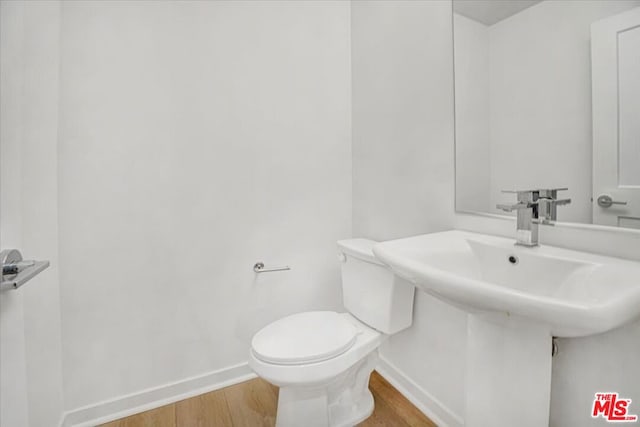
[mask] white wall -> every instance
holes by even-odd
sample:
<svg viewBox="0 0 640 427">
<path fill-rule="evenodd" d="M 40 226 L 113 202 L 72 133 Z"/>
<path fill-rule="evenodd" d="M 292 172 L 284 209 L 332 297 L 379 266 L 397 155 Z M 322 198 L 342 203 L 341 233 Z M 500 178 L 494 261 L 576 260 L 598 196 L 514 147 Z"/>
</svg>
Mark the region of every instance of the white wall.
<svg viewBox="0 0 640 427">
<path fill-rule="evenodd" d="M 451 23 L 451 3 L 447 1 L 352 1 L 353 137 L 353 219 L 354 235 L 383 240 L 447 229 L 451 227 L 453 216 L 453 89 Z M 423 400 L 424 407 L 443 420 L 455 420 L 463 412 L 464 360 L 466 325 L 465 314 L 421 292 L 416 292 L 414 324 L 411 328 L 392 337 L 382 350 L 382 358 L 421 390 L 422 394 L 434 396 L 439 402 Z"/>
<path fill-rule="evenodd" d="M 562 194 L 572 199 L 572 203 L 559 209 L 558 218 L 564 221 L 591 223 L 591 180 L 592 157 L 590 23 L 640 5 L 638 1 L 611 1 L 544 1 L 489 27 L 491 115 L 491 206 L 494 213 L 496 203 L 513 202 L 513 195 L 501 195 L 499 190 L 519 188 L 568 187 L 569 191 Z"/>
<path fill-rule="evenodd" d="M 449 224 L 453 204 L 452 183 L 452 100 L 451 25 L 448 15 L 451 4 L 445 1 L 352 1 L 353 133 L 353 188 L 354 234 L 382 240 L 392 237 L 413 235 L 418 227 L 424 230 L 441 229 Z"/>
<path fill-rule="evenodd" d="M 490 130 L 489 41 L 489 27 L 459 14 L 454 13 L 455 98 L 456 196 L 456 208 L 464 210 L 485 212 L 492 210 L 490 206 L 490 191 L 491 157 Z"/>
<path fill-rule="evenodd" d="M 57 176 L 56 147 L 58 116 L 58 49 L 60 25 L 60 3 L 55 1 L 31 2 L 2 2 L 0 13 L 2 20 L 2 50 L 0 54 L 2 67 L 1 156 L 2 163 L 1 220 L 1 248 L 18 248 L 26 259 L 48 259 L 53 265 L 20 289 L 0 293 L 1 357 L 0 425 L 46 427 L 59 422 L 62 412 L 61 341 L 59 291 L 57 276 Z"/>
<path fill-rule="evenodd" d="M 349 3 L 343 2 L 66 2 L 62 11 L 59 167 L 60 250 L 65 408 L 72 409 L 246 362 L 251 335 L 270 321 L 286 314 L 311 309 L 340 309 L 341 294 L 335 240 L 351 236 L 350 52 Z M 256 261 L 293 267 L 290 272 L 255 275 L 252 268 Z"/>
</svg>

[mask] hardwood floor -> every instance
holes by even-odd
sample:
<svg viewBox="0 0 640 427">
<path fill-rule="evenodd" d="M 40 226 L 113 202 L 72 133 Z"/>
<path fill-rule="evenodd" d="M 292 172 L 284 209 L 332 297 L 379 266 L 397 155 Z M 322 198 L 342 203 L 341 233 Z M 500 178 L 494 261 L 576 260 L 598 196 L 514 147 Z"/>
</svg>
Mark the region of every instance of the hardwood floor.
<svg viewBox="0 0 640 427">
<path fill-rule="evenodd" d="M 278 388 L 259 378 L 201 395 L 105 424 L 101 427 L 248 427 L 261 426 L 270 427 L 275 425 L 275 417 L 277 406 Z M 380 375 L 374 371 L 370 379 L 370 386 L 375 402 L 375 409 L 373 415 L 359 425 L 361 427 L 386 426 L 393 427 L 437 427 L 434 423 L 425 416 Z"/>
</svg>

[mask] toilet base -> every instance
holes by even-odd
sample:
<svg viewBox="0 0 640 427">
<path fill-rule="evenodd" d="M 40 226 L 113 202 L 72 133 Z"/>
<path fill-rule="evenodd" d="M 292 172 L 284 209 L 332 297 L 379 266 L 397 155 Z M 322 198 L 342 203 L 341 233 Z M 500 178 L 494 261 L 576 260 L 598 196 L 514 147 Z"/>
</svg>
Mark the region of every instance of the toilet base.
<svg viewBox="0 0 640 427">
<path fill-rule="evenodd" d="M 343 373 L 324 384 L 301 387 L 290 387 L 284 386 L 280 388 L 279 395 L 276 422 L 276 427 L 297 427 L 302 425 L 310 427 L 343 427 L 352 426 L 364 420 L 372 414 L 374 407 L 373 397 L 368 388 L 369 378 L 377 362 L 378 352 L 374 350 L 362 360 Z"/>
</svg>

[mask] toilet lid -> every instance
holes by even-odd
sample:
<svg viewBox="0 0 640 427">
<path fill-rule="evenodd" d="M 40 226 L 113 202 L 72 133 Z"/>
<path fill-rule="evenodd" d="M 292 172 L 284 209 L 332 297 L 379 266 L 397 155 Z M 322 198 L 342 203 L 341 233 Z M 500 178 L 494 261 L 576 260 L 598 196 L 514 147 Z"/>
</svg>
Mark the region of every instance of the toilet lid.
<svg viewBox="0 0 640 427">
<path fill-rule="evenodd" d="M 297 364 L 318 362 L 335 357 L 345 352 L 354 344 L 358 332 L 357 328 L 343 316 L 335 312 L 327 311 L 315 311 L 295 314 L 285 317 L 270 324 L 254 335 L 252 342 L 252 349 L 256 357 L 266 362 L 277 364 Z"/>
</svg>

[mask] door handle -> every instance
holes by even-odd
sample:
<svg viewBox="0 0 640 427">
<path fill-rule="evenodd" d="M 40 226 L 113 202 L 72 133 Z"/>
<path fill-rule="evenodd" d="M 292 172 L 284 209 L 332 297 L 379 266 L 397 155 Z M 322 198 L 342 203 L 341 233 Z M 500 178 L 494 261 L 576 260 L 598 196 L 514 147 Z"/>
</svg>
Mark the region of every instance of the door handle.
<svg viewBox="0 0 640 427">
<path fill-rule="evenodd" d="M 0 251 L 0 265 L 2 272 L 0 279 L 0 290 L 11 289 L 17 289 L 49 266 L 49 261 L 24 261 L 20 252 L 14 249 Z"/>
<path fill-rule="evenodd" d="M 627 205 L 627 201 L 615 201 L 608 195 L 600 195 L 597 199 L 597 203 L 600 207 L 607 208 L 611 207 L 613 205 Z"/>
</svg>

